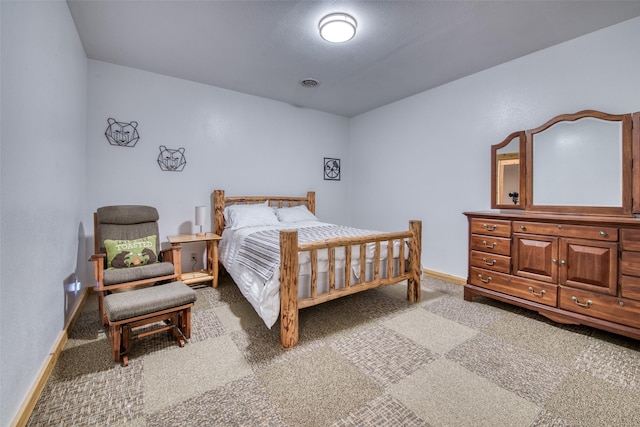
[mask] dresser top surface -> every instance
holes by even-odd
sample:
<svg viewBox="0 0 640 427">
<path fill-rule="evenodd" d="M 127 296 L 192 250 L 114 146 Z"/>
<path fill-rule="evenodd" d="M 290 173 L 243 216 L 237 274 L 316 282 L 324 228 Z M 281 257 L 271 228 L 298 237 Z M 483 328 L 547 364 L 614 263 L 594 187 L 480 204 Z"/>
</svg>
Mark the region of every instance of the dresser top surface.
<svg viewBox="0 0 640 427">
<path fill-rule="evenodd" d="M 486 218 L 519 221 L 549 222 L 558 223 L 565 223 L 591 225 L 608 225 L 615 226 L 636 227 L 640 228 L 640 218 L 633 217 L 615 216 L 576 215 L 555 214 L 533 213 L 524 211 L 512 210 L 507 211 L 503 210 L 485 210 L 483 211 L 467 211 L 462 213 L 470 219 L 475 218 Z"/>
</svg>

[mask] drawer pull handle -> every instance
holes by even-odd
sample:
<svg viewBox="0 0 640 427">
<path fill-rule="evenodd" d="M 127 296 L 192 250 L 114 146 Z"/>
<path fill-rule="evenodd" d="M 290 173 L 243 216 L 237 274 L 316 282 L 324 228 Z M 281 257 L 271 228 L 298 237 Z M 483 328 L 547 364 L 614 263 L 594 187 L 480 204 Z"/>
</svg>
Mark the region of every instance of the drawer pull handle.
<svg viewBox="0 0 640 427">
<path fill-rule="evenodd" d="M 523 230 L 527 229 L 526 228 L 525 225 L 520 225 L 520 229 Z"/>
<path fill-rule="evenodd" d="M 579 306 L 588 308 L 593 304 L 592 300 L 587 300 L 586 303 L 581 303 L 579 302 L 577 297 L 573 295 L 572 300 Z"/>
<path fill-rule="evenodd" d="M 561 264 L 564 265 L 566 265 L 566 260 L 561 260 Z"/>
<path fill-rule="evenodd" d="M 487 242 L 488 241 L 483 240 L 482 244 L 483 242 L 484 247 L 492 249 L 496 247 L 494 246 L 497 246 L 497 242 L 493 242 L 493 243 L 489 245 Z"/>
<path fill-rule="evenodd" d="M 623 301 L 620 301 L 619 304 L 621 307 L 625 307 L 623 306 L 625 305 Z"/>
<path fill-rule="evenodd" d="M 494 225 L 483 224 L 483 228 L 487 230 L 488 231 L 495 231 L 497 227 L 498 226 Z"/>
<path fill-rule="evenodd" d="M 490 275 L 486 280 L 484 278 L 483 280 L 482 274 L 478 274 L 478 276 L 479 280 L 485 283 L 488 283 L 492 281 L 492 279 Z"/>
<path fill-rule="evenodd" d="M 542 290 L 538 293 L 535 292 L 533 287 L 529 286 L 528 289 L 534 296 L 542 297 L 546 294 L 546 290 Z"/>
<path fill-rule="evenodd" d="M 484 263 L 488 266 L 492 266 L 496 264 L 498 262 L 495 259 L 490 262 L 488 261 L 486 257 L 483 257 L 482 259 Z"/>
<path fill-rule="evenodd" d="M 554 258 L 552 259 L 552 263 L 557 264 L 558 260 Z"/>
<path fill-rule="evenodd" d="M 604 237 L 605 235 L 606 237 L 606 233 L 605 231 L 601 231 L 600 230 L 599 235 Z"/>
</svg>

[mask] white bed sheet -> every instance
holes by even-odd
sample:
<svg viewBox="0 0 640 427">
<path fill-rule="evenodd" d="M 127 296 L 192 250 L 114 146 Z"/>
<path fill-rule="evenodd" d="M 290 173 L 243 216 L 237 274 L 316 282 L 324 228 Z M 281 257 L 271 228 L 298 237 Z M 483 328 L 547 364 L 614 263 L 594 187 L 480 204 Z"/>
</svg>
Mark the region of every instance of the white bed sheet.
<svg viewBox="0 0 640 427">
<path fill-rule="evenodd" d="M 219 247 L 219 257 L 220 261 L 236 283 L 244 297 L 250 302 L 267 327 L 271 328 L 278 318 L 280 307 L 279 293 L 280 283 L 279 277 L 280 273 L 279 268 L 275 270 L 274 274 L 266 283 L 249 268 L 236 261 L 236 257 L 245 238 L 255 232 L 278 229 L 289 229 L 330 225 L 319 221 L 302 221 L 294 223 L 281 223 L 276 226 L 247 227 L 235 230 L 224 229 Z M 304 298 L 310 296 L 310 277 L 311 271 L 310 256 L 309 252 L 301 252 L 299 256 L 299 298 Z M 328 250 L 319 250 L 318 255 L 318 293 L 327 292 L 326 280 L 322 280 L 328 270 Z M 359 246 L 354 246 L 352 252 L 352 262 L 351 275 L 358 278 L 360 274 L 359 261 Z M 336 251 L 335 266 L 337 271 L 344 271 L 345 251 L 339 247 Z M 382 277 L 386 277 L 386 266 L 387 248 L 387 243 L 381 242 L 381 266 L 380 273 Z M 367 260 L 372 260 L 374 256 L 375 245 L 367 244 Z M 400 241 L 394 241 L 394 257 L 398 257 Z M 408 250 L 405 250 L 405 258 L 408 258 Z M 398 268 L 396 262 L 394 270 Z M 337 289 L 342 286 L 337 284 Z"/>
</svg>

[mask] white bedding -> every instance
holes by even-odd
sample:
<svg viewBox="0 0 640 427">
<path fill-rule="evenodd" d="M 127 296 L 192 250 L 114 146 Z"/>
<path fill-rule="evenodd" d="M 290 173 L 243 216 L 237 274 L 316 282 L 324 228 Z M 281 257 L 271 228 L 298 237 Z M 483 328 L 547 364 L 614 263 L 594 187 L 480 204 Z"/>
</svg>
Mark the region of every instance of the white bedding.
<svg viewBox="0 0 640 427">
<path fill-rule="evenodd" d="M 236 229 L 224 229 L 219 247 L 219 258 L 222 263 L 233 279 L 246 299 L 250 302 L 267 327 L 271 328 L 278 318 L 280 306 L 279 295 L 279 268 L 275 271 L 273 275 L 266 283 L 249 268 L 235 261 L 245 238 L 252 233 L 268 230 L 323 226 L 331 225 L 320 221 L 301 221 L 293 223 L 281 223 L 277 225 L 247 227 Z M 311 270 L 309 252 L 301 252 L 299 256 L 299 298 L 310 297 L 310 278 Z M 328 269 L 328 250 L 319 250 L 318 255 L 318 294 L 328 291 L 328 282 L 326 278 Z M 345 259 L 344 250 L 336 250 L 336 282 L 344 276 L 344 265 Z M 359 259 L 359 246 L 353 246 L 351 275 L 356 278 L 360 276 Z M 380 271 L 381 277 L 386 277 L 387 263 L 382 261 L 386 260 L 387 253 L 386 242 L 381 243 L 381 262 Z M 374 256 L 375 245 L 367 244 L 367 260 L 372 260 Z M 394 258 L 399 254 L 399 241 L 394 241 Z M 367 276 L 367 281 L 372 272 L 368 271 Z M 336 283 L 336 287 L 341 288 L 340 284 Z M 372 231 L 366 234 L 373 234 L 377 233 Z M 404 255 L 408 257 L 408 249 Z"/>
</svg>

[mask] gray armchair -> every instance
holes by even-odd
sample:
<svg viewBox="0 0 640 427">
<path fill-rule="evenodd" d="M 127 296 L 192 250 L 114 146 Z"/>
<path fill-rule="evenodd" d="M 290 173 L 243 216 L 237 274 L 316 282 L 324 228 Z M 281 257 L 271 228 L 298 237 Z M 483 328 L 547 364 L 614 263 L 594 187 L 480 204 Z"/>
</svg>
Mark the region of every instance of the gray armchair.
<svg viewBox="0 0 640 427">
<path fill-rule="evenodd" d="M 158 223 L 159 216 L 157 210 L 151 206 L 128 205 L 99 207 L 94 214 L 94 230 L 95 252 L 90 259 L 93 264 L 97 291 L 99 295 L 99 309 L 103 324 L 108 324 L 104 306 L 104 297 L 117 289 L 174 281 L 181 276 L 181 247 L 175 247 L 161 251 Z"/>
</svg>

